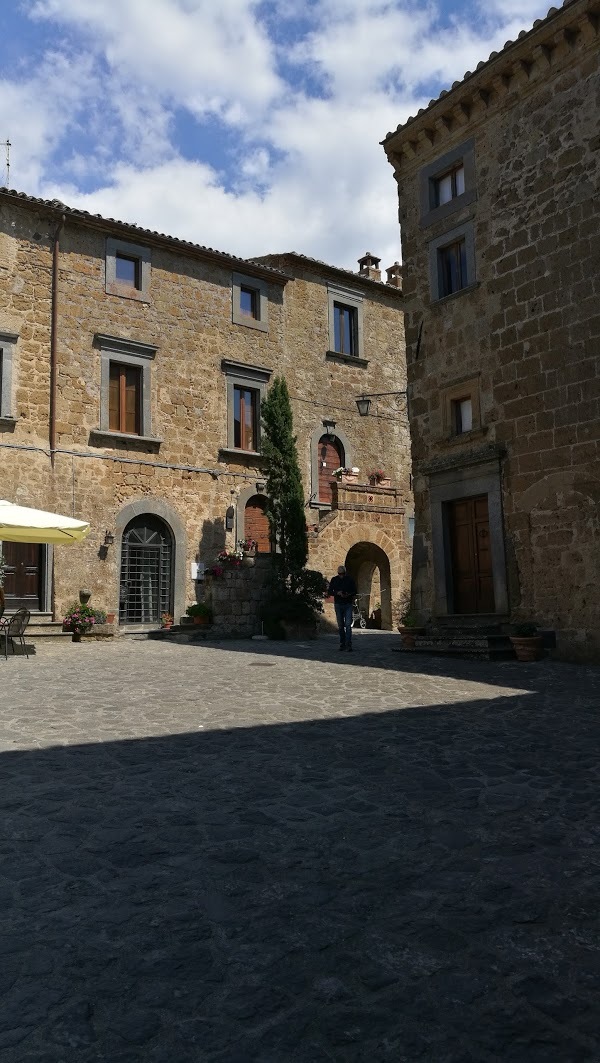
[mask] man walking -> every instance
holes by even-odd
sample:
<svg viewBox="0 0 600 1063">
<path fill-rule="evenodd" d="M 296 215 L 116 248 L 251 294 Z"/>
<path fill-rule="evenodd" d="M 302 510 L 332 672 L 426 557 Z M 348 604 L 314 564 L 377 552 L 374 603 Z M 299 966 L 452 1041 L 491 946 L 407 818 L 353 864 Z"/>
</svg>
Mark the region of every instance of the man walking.
<svg viewBox="0 0 600 1063">
<path fill-rule="evenodd" d="M 353 601 L 357 593 L 356 585 L 352 577 L 347 574 L 345 566 L 340 564 L 337 571 L 337 576 L 333 577 L 328 588 L 327 595 L 334 597 L 334 604 L 340 639 L 339 649 L 342 651 L 346 649 L 352 653 L 352 623 Z"/>
</svg>

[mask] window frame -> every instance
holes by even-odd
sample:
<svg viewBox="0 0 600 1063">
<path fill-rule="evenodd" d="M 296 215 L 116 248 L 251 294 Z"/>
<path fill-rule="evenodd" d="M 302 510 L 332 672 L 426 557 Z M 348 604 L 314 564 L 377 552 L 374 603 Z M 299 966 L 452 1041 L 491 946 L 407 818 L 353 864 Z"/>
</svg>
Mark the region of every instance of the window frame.
<svg viewBox="0 0 600 1063">
<path fill-rule="evenodd" d="M 423 168 L 419 173 L 420 195 L 420 226 L 423 228 L 442 220 L 469 205 L 476 200 L 475 140 L 472 138 L 464 142 Z M 451 171 L 458 169 L 461 164 L 464 168 L 464 192 L 441 204 L 436 203 L 436 184 Z"/>
<path fill-rule="evenodd" d="M 333 284 L 328 284 L 327 288 L 328 302 L 328 336 L 329 348 L 326 353 L 326 358 L 350 364 L 368 365 L 368 361 L 364 357 L 364 345 L 363 296 L 354 290 Z M 354 350 L 352 354 L 336 350 L 336 331 L 335 326 L 336 310 L 338 306 L 353 311 L 353 334 Z"/>
<path fill-rule="evenodd" d="M 481 429 L 480 385 L 479 376 L 458 380 L 453 384 L 443 389 L 441 398 L 442 416 L 442 427 L 445 436 L 450 439 L 459 439 L 468 438 L 472 433 L 477 432 Z M 465 431 L 457 431 L 456 404 L 467 399 L 471 401 L 471 428 Z"/>
<path fill-rule="evenodd" d="M 13 428 L 16 422 L 13 412 L 13 362 L 15 349 L 18 339 L 18 334 L 6 332 L 0 332 L 0 428 Z"/>
<path fill-rule="evenodd" d="M 431 302 L 435 302 L 457 297 L 472 289 L 476 282 L 476 268 L 474 234 L 474 222 L 470 220 L 461 225 L 444 233 L 436 239 L 430 241 L 428 246 L 430 293 Z M 464 240 L 465 247 L 465 267 L 466 271 L 465 284 L 454 292 L 448 293 L 444 290 L 440 252 Z"/>
<path fill-rule="evenodd" d="M 226 446 L 219 449 L 221 453 L 235 457 L 260 457 L 261 433 L 260 410 L 262 402 L 266 396 L 267 386 L 273 371 L 267 368 L 236 362 L 229 359 L 222 359 L 221 368 L 225 377 L 226 391 L 226 434 L 227 442 Z M 234 422 L 235 408 L 235 388 L 243 388 L 257 393 L 256 426 L 256 450 L 248 451 L 235 446 L 235 426 Z"/>
<path fill-rule="evenodd" d="M 94 339 L 95 344 L 100 350 L 100 369 L 101 375 L 100 398 L 100 421 L 99 428 L 94 430 L 93 435 L 115 439 L 158 443 L 162 441 L 152 435 L 151 409 L 152 391 L 151 367 L 158 348 L 151 345 L 101 334 L 95 334 Z M 135 367 L 140 373 L 139 424 L 139 432 L 135 433 L 116 431 L 110 428 L 110 374 L 111 364 Z"/>
<path fill-rule="evenodd" d="M 264 332 L 268 332 L 269 324 L 269 309 L 268 286 L 267 282 L 256 277 L 235 272 L 232 275 L 232 323 Z M 242 312 L 241 307 L 241 289 L 249 290 L 255 293 L 257 317 L 253 317 Z"/>
<path fill-rule="evenodd" d="M 148 247 L 112 237 L 106 238 L 105 283 L 106 294 L 127 298 L 146 303 L 150 301 L 149 297 L 151 269 L 151 252 Z M 137 264 L 139 286 L 133 286 L 128 283 L 117 279 L 117 257 L 134 260 Z"/>
<path fill-rule="evenodd" d="M 248 393 L 251 397 L 251 432 L 253 441 L 260 442 L 259 426 L 260 414 L 260 390 L 254 387 L 250 388 L 245 385 L 234 383 L 233 389 L 234 403 L 234 448 L 253 453 L 258 453 L 257 449 L 247 445 L 247 430 L 245 416 L 246 402 L 245 397 Z M 240 415 L 239 419 L 240 431 L 240 443 L 237 447 L 235 443 L 237 394 L 240 402 Z"/>
</svg>

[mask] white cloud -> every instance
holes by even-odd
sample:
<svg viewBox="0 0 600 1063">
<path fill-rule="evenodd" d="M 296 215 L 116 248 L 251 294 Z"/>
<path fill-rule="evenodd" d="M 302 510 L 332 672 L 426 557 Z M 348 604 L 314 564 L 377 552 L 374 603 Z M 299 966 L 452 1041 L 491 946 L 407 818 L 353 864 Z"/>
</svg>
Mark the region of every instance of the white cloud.
<svg viewBox="0 0 600 1063">
<path fill-rule="evenodd" d="M 88 58 L 71 62 L 57 44 L 37 74 L 0 83 L 0 116 L 14 112 L 27 140 L 19 188 L 241 255 L 293 249 L 354 269 L 358 256 L 368 249 L 382 256 L 384 267 L 399 257 L 396 187 L 379 140 L 446 87 L 544 13 L 538 1 L 524 0 L 528 13 L 519 16 L 515 0 L 489 0 L 476 22 L 473 8 L 442 27 L 440 11 L 433 3 L 416 6 L 400 0 L 318 0 L 302 5 L 286 0 L 120 0 L 35 0 L 28 9 L 52 40 L 62 34 L 88 51 Z M 181 115 L 196 130 L 195 162 L 174 136 Z M 70 139 L 77 126 L 86 131 L 93 146 L 84 150 Z M 301 38 L 286 40 L 300 20 L 305 30 Z M 55 156 L 62 150 L 62 166 L 56 167 Z"/>
</svg>

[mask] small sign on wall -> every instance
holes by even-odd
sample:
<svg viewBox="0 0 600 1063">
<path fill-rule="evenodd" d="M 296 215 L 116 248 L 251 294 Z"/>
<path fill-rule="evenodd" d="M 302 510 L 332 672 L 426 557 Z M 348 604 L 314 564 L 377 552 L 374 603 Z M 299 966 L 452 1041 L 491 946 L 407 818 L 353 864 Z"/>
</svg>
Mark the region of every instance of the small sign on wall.
<svg viewBox="0 0 600 1063">
<path fill-rule="evenodd" d="M 192 562 L 190 568 L 191 566 L 191 579 L 194 581 L 203 581 L 205 577 L 205 567 L 204 563 Z"/>
</svg>

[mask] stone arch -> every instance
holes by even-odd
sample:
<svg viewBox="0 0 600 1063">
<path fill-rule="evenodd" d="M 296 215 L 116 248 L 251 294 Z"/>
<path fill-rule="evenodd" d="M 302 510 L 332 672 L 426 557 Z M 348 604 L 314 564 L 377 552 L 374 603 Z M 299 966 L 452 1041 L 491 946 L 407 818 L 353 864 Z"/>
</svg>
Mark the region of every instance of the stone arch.
<svg viewBox="0 0 600 1063">
<path fill-rule="evenodd" d="M 173 571 L 173 607 L 176 620 L 185 612 L 186 592 L 186 573 L 187 537 L 184 525 L 176 511 L 165 500 L 154 498 L 143 498 L 125 505 L 118 511 L 115 522 L 116 570 L 118 580 L 120 576 L 123 533 L 133 519 L 147 514 L 158 517 L 164 521 L 173 536 L 174 546 Z"/>
<path fill-rule="evenodd" d="M 364 541 L 359 541 L 352 546 L 346 556 L 345 562 L 348 573 L 353 577 L 357 586 L 359 606 L 366 616 L 379 604 L 381 608 L 382 627 L 388 630 L 392 629 L 392 607 L 391 570 L 389 557 L 379 545 Z M 378 593 L 379 603 L 374 599 Z"/>
<path fill-rule="evenodd" d="M 236 542 L 246 537 L 245 520 L 245 512 L 246 506 L 250 499 L 257 495 L 263 496 L 266 500 L 267 496 L 260 480 L 259 482 L 243 488 L 239 492 L 236 499 L 236 529 L 235 536 Z"/>
</svg>

